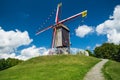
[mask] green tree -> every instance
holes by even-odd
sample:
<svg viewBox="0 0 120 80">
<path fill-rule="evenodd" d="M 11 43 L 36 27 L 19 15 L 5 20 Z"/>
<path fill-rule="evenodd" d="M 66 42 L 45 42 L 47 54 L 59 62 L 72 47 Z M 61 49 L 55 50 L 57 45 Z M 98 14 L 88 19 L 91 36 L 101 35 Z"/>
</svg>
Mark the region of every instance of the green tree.
<svg viewBox="0 0 120 80">
<path fill-rule="evenodd" d="M 9 59 L 4 60 L 6 59 L 0 59 L 0 70 L 3 70 L 13 66 L 17 65 L 17 64 L 22 62 L 22 60 L 20 60 L 12 58 L 7 58 Z"/>
<path fill-rule="evenodd" d="M 7 67 L 5 66 L 6 64 L 5 59 L 0 59 L 0 70 L 2 70 Z"/>
<path fill-rule="evenodd" d="M 120 57 L 120 49 L 119 45 L 116 45 L 112 43 L 105 43 L 100 46 L 95 48 L 94 52 L 96 57 L 101 58 L 113 59 L 114 60 L 119 61 Z"/>
</svg>

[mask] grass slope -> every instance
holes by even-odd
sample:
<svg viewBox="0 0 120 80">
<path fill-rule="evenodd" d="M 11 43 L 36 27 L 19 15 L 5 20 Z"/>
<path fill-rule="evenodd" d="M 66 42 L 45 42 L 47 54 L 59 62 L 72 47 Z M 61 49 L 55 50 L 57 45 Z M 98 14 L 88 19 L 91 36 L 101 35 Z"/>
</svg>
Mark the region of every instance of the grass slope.
<svg viewBox="0 0 120 80">
<path fill-rule="evenodd" d="M 75 55 L 57 55 L 55 56 L 47 56 L 37 57 L 24 62 L 18 65 L 13 67 L 6 70 L 0 71 L 0 80 L 82 80 L 84 76 L 92 66 L 96 64 L 96 63 L 100 61 L 100 60 L 96 58 L 83 56 Z"/>
<path fill-rule="evenodd" d="M 104 74 L 106 78 L 106 80 L 120 80 L 120 63 L 118 62 L 112 61 L 110 61 L 105 64 L 103 69 L 102 69 Z"/>
</svg>

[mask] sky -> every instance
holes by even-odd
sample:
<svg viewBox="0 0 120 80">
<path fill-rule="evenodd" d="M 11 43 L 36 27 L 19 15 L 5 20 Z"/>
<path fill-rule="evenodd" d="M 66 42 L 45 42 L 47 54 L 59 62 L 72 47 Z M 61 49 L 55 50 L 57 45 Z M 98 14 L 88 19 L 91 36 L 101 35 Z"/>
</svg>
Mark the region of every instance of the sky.
<svg viewBox="0 0 120 80">
<path fill-rule="evenodd" d="M 47 55 L 48 52 L 51 47 L 52 33 L 52 29 L 50 29 L 36 36 L 37 35 L 35 35 L 37 31 L 54 24 L 55 22 L 55 18 L 56 10 L 58 3 L 62 2 L 61 10 L 60 15 L 60 20 L 62 20 L 85 10 L 89 11 L 88 12 L 86 17 L 82 18 L 81 16 L 77 18 L 64 23 L 70 30 L 70 34 L 71 50 L 74 52 L 81 50 L 90 49 L 92 52 L 96 46 L 100 46 L 103 43 L 108 42 L 118 44 L 120 43 L 120 0 L 75 0 L 25 0 L 0 0 L 0 58 L 6 58 L 11 57 L 25 60 L 30 58 L 33 57 L 41 55 Z"/>
</svg>

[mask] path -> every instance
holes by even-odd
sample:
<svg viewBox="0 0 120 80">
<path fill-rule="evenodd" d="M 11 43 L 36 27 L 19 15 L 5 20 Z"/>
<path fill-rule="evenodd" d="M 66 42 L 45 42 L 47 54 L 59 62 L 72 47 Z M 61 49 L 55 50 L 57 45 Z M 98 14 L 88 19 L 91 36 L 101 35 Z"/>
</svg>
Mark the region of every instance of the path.
<svg viewBox="0 0 120 80">
<path fill-rule="evenodd" d="M 102 59 L 102 61 L 98 63 L 88 72 L 84 78 L 84 80 L 106 80 L 104 78 L 101 70 L 103 66 L 108 60 L 106 59 Z"/>
</svg>

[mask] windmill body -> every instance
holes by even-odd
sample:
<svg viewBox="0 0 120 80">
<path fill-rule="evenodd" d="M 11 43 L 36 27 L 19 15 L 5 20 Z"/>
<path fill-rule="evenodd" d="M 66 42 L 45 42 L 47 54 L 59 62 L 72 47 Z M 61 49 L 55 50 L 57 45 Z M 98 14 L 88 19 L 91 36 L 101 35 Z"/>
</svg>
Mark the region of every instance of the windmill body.
<svg viewBox="0 0 120 80">
<path fill-rule="evenodd" d="M 59 54 L 63 54 L 61 53 L 68 54 L 70 53 L 70 32 L 68 28 L 67 26 L 66 28 L 66 26 L 62 24 L 58 24 L 56 28 L 56 32 L 55 41 L 55 45 L 54 46 L 56 47 L 58 55 Z"/>
<path fill-rule="evenodd" d="M 51 28 L 53 28 L 53 32 L 52 45 L 52 49 L 55 49 L 55 53 L 58 54 L 69 54 L 70 52 L 70 31 L 68 27 L 63 24 L 64 23 L 68 21 L 81 15 L 83 17 L 85 17 L 87 14 L 87 10 L 84 11 L 79 13 L 67 18 L 60 21 L 59 20 L 59 16 L 60 8 L 62 4 L 60 4 L 62 3 L 58 4 L 57 9 L 55 21 L 56 23 L 55 24 L 43 29 L 44 30 L 40 30 L 35 34 L 37 35 Z"/>
</svg>

